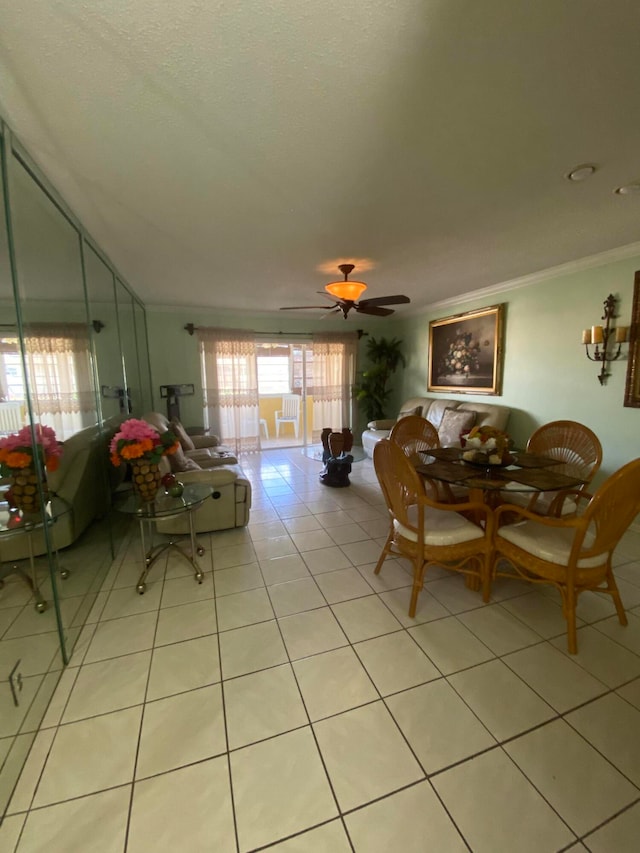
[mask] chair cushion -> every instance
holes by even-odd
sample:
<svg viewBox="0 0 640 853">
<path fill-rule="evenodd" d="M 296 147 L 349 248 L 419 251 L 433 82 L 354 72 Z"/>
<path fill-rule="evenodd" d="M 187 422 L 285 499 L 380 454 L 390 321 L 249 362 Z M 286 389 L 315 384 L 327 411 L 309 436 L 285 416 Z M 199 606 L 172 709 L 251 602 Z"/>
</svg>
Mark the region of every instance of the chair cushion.
<svg viewBox="0 0 640 853">
<path fill-rule="evenodd" d="M 188 451 L 196 449 L 193 441 L 186 431 L 182 424 L 175 416 L 170 422 L 170 427 L 176 436 L 183 450 Z"/>
<path fill-rule="evenodd" d="M 396 422 L 400 420 L 405 417 L 413 415 L 420 415 L 422 410 L 422 406 L 410 407 L 412 408 L 403 409 L 399 412 L 397 417 Z"/>
<path fill-rule="evenodd" d="M 442 510 L 430 507 L 425 507 L 425 528 L 424 541 L 425 545 L 438 546 L 453 545 L 484 538 L 484 531 L 455 511 Z M 397 533 L 410 541 L 417 542 L 417 532 L 394 520 L 394 527 Z M 419 507 L 414 505 L 408 508 L 409 522 L 417 528 Z"/>
<path fill-rule="evenodd" d="M 458 409 L 447 408 L 444 413 L 441 423 L 438 429 L 438 434 L 441 446 L 445 447 L 460 446 L 460 434 L 466 433 L 473 427 L 476 417 L 476 412 L 468 410 L 462 411 Z"/>
<path fill-rule="evenodd" d="M 557 565 L 567 566 L 575 533 L 573 529 L 566 529 L 546 526 L 532 521 L 526 521 L 501 527 L 498 534 L 497 539 L 502 538 L 532 555 Z M 590 568 L 601 566 L 606 560 L 606 553 L 585 559 L 579 560 L 577 564 L 578 568 Z M 588 548 L 593 539 L 593 535 L 588 531 L 583 544 Z"/>
<path fill-rule="evenodd" d="M 176 473 L 195 470 L 200 470 L 201 466 L 194 460 L 186 456 L 182 447 L 178 447 L 178 449 L 167 457 L 169 461 L 171 472 Z"/>
<path fill-rule="evenodd" d="M 504 487 L 505 491 L 509 491 L 508 502 L 526 508 L 528 508 L 534 494 L 537 495 L 536 501 L 530 510 L 540 515 L 548 515 L 553 500 L 557 497 L 558 493 L 553 491 L 547 492 L 539 492 L 532 487 L 527 488 L 520 484 L 513 482 L 507 482 Z M 577 512 L 578 507 L 575 501 L 568 497 L 562 502 L 561 516 L 572 515 Z"/>
</svg>

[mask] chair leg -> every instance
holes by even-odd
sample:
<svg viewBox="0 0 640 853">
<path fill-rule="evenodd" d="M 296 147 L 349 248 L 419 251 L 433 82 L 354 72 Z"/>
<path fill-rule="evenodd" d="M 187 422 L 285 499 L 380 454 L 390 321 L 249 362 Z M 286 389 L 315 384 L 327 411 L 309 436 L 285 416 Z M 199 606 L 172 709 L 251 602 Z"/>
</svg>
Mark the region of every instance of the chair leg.
<svg viewBox="0 0 640 853">
<path fill-rule="evenodd" d="M 577 596 L 574 587 L 567 587 L 565 597 L 565 616 L 567 623 L 567 630 L 568 650 L 570 654 L 577 654 L 576 608 L 576 604 Z"/>
<path fill-rule="evenodd" d="M 418 596 L 423 587 L 424 570 L 425 564 L 424 559 L 417 557 L 414 567 L 414 579 L 408 615 L 410 618 L 414 618 L 415 616 L 417 606 Z"/>
<path fill-rule="evenodd" d="M 482 584 L 482 595 L 484 603 L 489 603 L 492 583 L 492 573 L 493 555 L 490 553 L 485 556 L 484 560 L 481 560 Z"/>
<path fill-rule="evenodd" d="M 607 586 L 611 593 L 616 609 L 619 621 L 622 626 L 626 626 L 628 622 L 626 615 L 613 573 L 609 567 L 607 571 Z"/>
<path fill-rule="evenodd" d="M 391 551 L 392 537 L 393 533 L 390 533 L 384 546 L 383 550 L 374 570 L 374 574 L 379 574 L 381 570 L 383 564 L 387 557 Z"/>
</svg>

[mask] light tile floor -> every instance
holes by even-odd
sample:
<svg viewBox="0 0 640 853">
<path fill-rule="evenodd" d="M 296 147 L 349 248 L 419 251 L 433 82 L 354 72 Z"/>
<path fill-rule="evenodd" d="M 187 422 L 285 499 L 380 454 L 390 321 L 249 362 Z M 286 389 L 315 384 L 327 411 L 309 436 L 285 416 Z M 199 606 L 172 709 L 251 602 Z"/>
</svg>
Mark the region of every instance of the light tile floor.
<svg viewBox="0 0 640 853">
<path fill-rule="evenodd" d="M 242 463 L 255 488 L 250 527 L 203 536 L 205 580 L 198 586 L 185 562 L 175 555 L 154 570 L 143 599 L 134 590 L 138 569 L 135 531 L 114 566 L 46 715 L 0 831 L 2 853 L 133 853 L 173 851 L 238 853 L 266 849 L 286 853 L 425 851 L 591 851 L 595 853 L 637 851 L 640 834 L 640 533 L 628 532 L 615 560 L 630 626 L 620 628 L 610 603 L 592 594 L 581 599 L 578 656 L 567 655 L 563 618 L 555 592 L 514 581 L 497 582 L 489 605 L 446 570 L 431 571 L 414 621 L 407 616 L 411 577 L 404 562 L 390 559 L 376 578 L 373 568 L 386 534 L 385 512 L 371 463 L 355 464 L 350 489 L 329 489 L 317 483 L 318 465 L 295 450 L 268 452 Z"/>
</svg>

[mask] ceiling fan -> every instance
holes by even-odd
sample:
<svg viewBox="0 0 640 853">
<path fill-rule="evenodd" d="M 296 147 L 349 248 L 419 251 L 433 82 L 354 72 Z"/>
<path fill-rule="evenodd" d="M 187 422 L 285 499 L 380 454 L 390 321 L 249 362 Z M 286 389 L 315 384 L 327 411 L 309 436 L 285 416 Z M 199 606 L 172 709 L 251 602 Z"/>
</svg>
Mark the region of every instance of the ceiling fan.
<svg viewBox="0 0 640 853">
<path fill-rule="evenodd" d="M 338 265 L 338 269 L 344 274 L 344 280 L 332 282 L 325 286 L 326 293 L 319 291 L 320 294 L 334 300 L 333 305 L 329 306 L 325 305 L 284 307 L 279 310 L 295 310 L 318 309 L 326 310 L 328 314 L 339 313 L 346 319 L 352 308 L 358 313 L 380 316 L 386 316 L 394 313 L 394 310 L 382 306 L 410 303 L 410 299 L 403 295 L 376 297 L 369 299 L 359 300 L 360 295 L 368 288 L 364 282 L 349 280 L 348 276 L 355 268 L 353 264 L 346 263 Z"/>
</svg>

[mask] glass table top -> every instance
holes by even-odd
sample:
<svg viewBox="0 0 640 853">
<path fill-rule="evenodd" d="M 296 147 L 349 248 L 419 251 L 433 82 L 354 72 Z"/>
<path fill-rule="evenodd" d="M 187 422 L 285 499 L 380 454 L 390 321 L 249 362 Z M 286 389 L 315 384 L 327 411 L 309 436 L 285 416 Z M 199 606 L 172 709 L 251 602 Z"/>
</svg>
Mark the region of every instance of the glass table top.
<svg viewBox="0 0 640 853">
<path fill-rule="evenodd" d="M 312 459 L 322 462 L 323 450 L 322 444 L 313 444 L 315 445 L 310 445 L 303 449 L 303 454 Z M 354 457 L 351 461 L 356 462 L 362 461 L 366 458 L 366 454 L 361 446 L 354 445 L 348 453 L 347 455 Z M 340 457 L 336 458 L 340 461 Z"/>
<path fill-rule="evenodd" d="M 44 513 L 32 513 L 26 514 L 15 508 L 10 508 L 4 497 L 7 489 L 3 489 L 0 493 L 0 537 L 7 537 L 22 534 L 42 528 L 45 523 L 49 525 L 53 524 L 62 516 L 72 511 L 70 505 L 60 497 L 54 495 L 46 504 Z"/>
<path fill-rule="evenodd" d="M 214 489 L 211 485 L 199 483 L 185 484 L 183 494 L 179 497 L 172 497 L 164 492 L 161 487 L 154 501 L 150 503 L 143 503 L 135 492 L 129 491 L 113 504 L 118 511 L 144 518 L 158 518 L 179 515 L 201 504 L 214 493 Z"/>
</svg>

